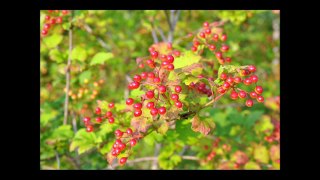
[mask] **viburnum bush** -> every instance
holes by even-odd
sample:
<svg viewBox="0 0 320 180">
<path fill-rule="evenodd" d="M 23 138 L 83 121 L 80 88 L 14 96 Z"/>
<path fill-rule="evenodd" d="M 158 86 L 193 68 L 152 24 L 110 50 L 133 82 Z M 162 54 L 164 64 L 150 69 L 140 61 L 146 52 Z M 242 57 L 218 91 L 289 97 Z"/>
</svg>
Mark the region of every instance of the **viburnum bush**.
<svg viewBox="0 0 320 180">
<path fill-rule="evenodd" d="M 148 48 L 149 54 L 143 57 L 136 58 L 136 62 L 138 67 L 127 87 L 131 92 L 131 96 L 125 99 L 125 103 L 119 104 L 113 102 L 99 101 L 95 109 L 95 115 L 91 117 L 84 117 L 83 121 L 88 133 L 98 130 L 104 124 L 116 124 L 120 127 L 113 132 L 115 137 L 113 146 L 106 155 L 107 160 L 111 165 L 117 158 L 119 165 L 124 165 L 133 151 L 133 147 L 149 134 L 154 131 L 162 134 L 166 134 L 168 130 L 174 131 L 176 127 L 176 122 L 191 119 L 191 127 L 193 131 L 208 135 L 215 127 L 215 122 L 211 119 L 201 117 L 201 111 L 206 108 L 214 108 L 215 103 L 222 97 L 229 98 L 235 101 L 239 101 L 251 108 L 254 104 L 264 102 L 263 91 L 263 87 L 259 85 L 259 78 L 255 73 L 257 68 L 254 64 L 246 65 L 234 65 L 231 63 L 237 59 L 228 55 L 229 48 L 228 41 L 228 34 L 224 32 L 219 22 L 204 22 L 200 31 L 192 35 L 192 45 L 191 49 L 175 49 L 171 43 L 163 42 L 155 43 Z M 207 160 L 209 161 L 215 156 L 215 152 L 211 152 L 208 156 Z M 215 56 L 207 58 L 204 54 L 209 52 Z M 222 147 L 227 150 L 230 149 L 227 144 Z"/>
</svg>

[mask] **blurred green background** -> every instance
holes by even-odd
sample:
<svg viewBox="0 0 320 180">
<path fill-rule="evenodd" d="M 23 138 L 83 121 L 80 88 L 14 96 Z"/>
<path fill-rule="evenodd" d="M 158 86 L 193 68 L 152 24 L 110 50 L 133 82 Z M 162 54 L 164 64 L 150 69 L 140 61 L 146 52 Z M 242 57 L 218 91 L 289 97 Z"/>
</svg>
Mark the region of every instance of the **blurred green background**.
<svg viewBox="0 0 320 180">
<path fill-rule="evenodd" d="M 110 169 L 104 155 L 111 147 L 114 140 L 113 130 L 117 127 L 105 126 L 100 131 L 90 134 L 86 134 L 82 120 L 84 114 L 91 116 L 98 100 L 105 100 L 123 104 L 128 95 L 127 84 L 127 76 L 132 77 L 137 71 L 136 58 L 147 55 L 149 46 L 153 44 L 152 28 L 161 28 L 164 34 L 168 32 L 169 28 L 164 11 L 149 10 L 129 11 L 110 11 L 78 10 L 74 12 L 73 46 L 71 72 L 69 115 L 67 124 L 63 126 L 65 90 L 65 71 L 68 55 L 68 31 L 63 29 L 68 28 L 68 15 L 64 19 L 65 23 L 50 30 L 49 34 L 40 40 L 40 86 L 40 161 L 41 169 Z M 201 27 L 203 22 L 225 21 L 224 30 L 228 35 L 228 42 L 234 65 L 256 64 L 260 84 L 264 87 L 265 102 L 249 108 L 245 107 L 244 103 L 232 101 L 227 97 L 221 99 L 214 109 L 206 110 L 217 126 L 212 135 L 206 137 L 198 133 L 193 132 L 189 124 L 178 122 L 176 131 L 168 131 L 167 136 L 153 133 L 145 138 L 134 147 L 135 152 L 129 159 L 128 165 L 122 167 L 118 166 L 114 169 L 280 169 L 280 72 L 279 55 L 280 44 L 279 35 L 280 16 L 279 11 L 274 10 L 258 11 L 254 10 L 246 11 L 204 11 L 182 10 L 180 14 L 174 33 L 173 47 L 177 49 L 190 48 L 193 40 L 188 39 L 188 34 L 195 32 Z M 41 11 L 40 25 L 42 29 L 47 11 Z M 97 54 L 101 54 L 104 58 L 97 60 Z M 208 159 L 209 154 L 216 154 L 212 159 Z"/>
</svg>

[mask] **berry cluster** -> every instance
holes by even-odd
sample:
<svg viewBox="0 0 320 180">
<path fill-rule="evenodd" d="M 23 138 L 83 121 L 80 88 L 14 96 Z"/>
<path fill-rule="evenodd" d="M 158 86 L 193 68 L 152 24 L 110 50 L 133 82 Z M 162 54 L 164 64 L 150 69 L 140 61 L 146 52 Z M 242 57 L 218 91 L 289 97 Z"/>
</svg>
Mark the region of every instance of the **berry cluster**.
<svg viewBox="0 0 320 180">
<path fill-rule="evenodd" d="M 100 91 L 100 87 L 104 82 L 103 78 L 98 81 L 96 81 L 92 84 L 88 84 L 89 82 L 89 80 L 88 79 L 84 79 L 84 83 L 85 85 L 80 87 L 77 89 L 73 88 L 72 91 L 70 88 L 68 94 L 71 98 L 73 100 L 81 99 L 82 98 L 86 97 L 86 95 L 89 95 L 90 99 L 90 100 L 94 100 L 99 93 Z M 64 88 L 64 92 L 66 92 L 66 88 Z"/>
<path fill-rule="evenodd" d="M 103 114 L 101 109 L 102 108 L 98 107 L 95 109 L 95 113 L 97 116 L 94 122 L 91 122 L 91 118 L 89 117 L 85 117 L 83 120 L 84 123 L 86 127 L 86 131 L 88 132 L 92 132 L 94 129 L 93 125 L 96 124 L 100 125 L 103 121 L 104 119 L 108 119 L 108 122 L 111 124 L 113 124 L 115 120 L 113 116 L 113 114 L 111 110 L 113 107 L 114 109 L 114 103 L 109 103 L 108 107 L 110 110 L 105 113 L 105 115 L 101 115 Z"/>
<path fill-rule="evenodd" d="M 69 14 L 69 10 L 48 10 L 48 14 L 51 14 L 45 16 L 45 23 L 41 32 L 42 35 L 45 36 L 48 34 L 49 30 L 53 28 L 54 25 L 58 24 L 62 24 L 63 20 L 63 17 Z"/>
<path fill-rule="evenodd" d="M 190 83 L 189 87 L 195 91 L 201 94 L 208 95 L 206 96 L 211 97 L 213 94 L 212 90 L 210 88 L 206 83 L 202 82 L 195 83 L 193 82 L 191 83 Z"/>
</svg>

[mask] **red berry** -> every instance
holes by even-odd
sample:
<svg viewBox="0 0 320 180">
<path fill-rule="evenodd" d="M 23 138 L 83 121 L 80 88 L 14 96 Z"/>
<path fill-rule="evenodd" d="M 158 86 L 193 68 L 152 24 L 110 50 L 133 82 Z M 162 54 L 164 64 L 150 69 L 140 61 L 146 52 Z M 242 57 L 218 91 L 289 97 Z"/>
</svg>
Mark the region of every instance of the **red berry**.
<svg viewBox="0 0 320 180">
<path fill-rule="evenodd" d="M 123 142 L 119 139 L 116 139 L 115 144 L 119 145 L 119 144 Z"/>
<path fill-rule="evenodd" d="M 230 63 L 231 63 L 232 59 L 230 57 L 226 57 L 225 60 L 225 62 Z"/>
<path fill-rule="evenodd" d="M 238 84 L 239 83 L 242 81 L 240 77 L 235 77 L 234 80 L 234 82 Z"/>
<path fill-rule="evenodd" d="M 236 91 L 232 91 L 230 95 L 231 99 L 235 100 L 238 99 L 238 93 Z"/>
<path fill-rule="evenodd" d="M 118 129 L 115 131 L 115 133 L 116 137 L 120 138 L 121 136 L 122 138 L 123 132 Z M 119 145 L 121 144 L 120 142 Z"/>
<path fill-rule="evenodd" d="M 140 82 L 142 78 L 141 77 L 140 75 L 135 75 L 133 79 L 135 82 Z"/>
<path fill-rule="evenodd" d="M 225 73 L 221 73 L 220 75 L 220 79 L 225 80 L 227 79 L 227 74 Z"/>
<path fill-rule="evenodd" d="M 180 52 L 181 51 L 174 51 L 174 55 L 177 57 L 179 57 L 181 55 Z"/>
<path fill-rule="evenodd" d="M 141 74 L 141 78 L 144 79 L 146 79 L 148 77 L 148 73 L 146 72 L 142 72 Z"/>
<path fill-rule="evenodd" d="M 107 111 L 106 113 L 106 117 L 108 117 L 108 118 L 113 116 L 112 112 L 111 111 Z"/>
<path fill-rule="evenodd" d="M 151 55 L 153 58 L 157 58 L 158 56 L 158 52 L 157 51 L 153 51 L 152 53 L 151 51 Z"/>
<path fill-rule="evenodd" d="M 196 47 L 198 47 L 200 44 L 200 42 L 196 40 L 193 42 L 193 46 Z"/>
<path fill-rule="evenodd" d="M 174 65 L 173 64 L 169 64 L 167 67 L 167 70 L 171 71 L 174 70 Z"/>
<path fill-rule="evenodd" d="M 238 96 L 241 98 L 245 98 L 246 96 L 246 92 L 242 90 L 240 92 L 239 90 Z"/>
<path fill-rule="evenodd" d="M 160 86 L 159 87 L 159 92 L 161 93 L 165 93 L 166 91 L 166 87 L 162 85 Z"/>
<path fill-rule="evenodd" d="M 215 52 L 215 55 L 217 59 L 222 59 L 222 52 L 218 51 L 219 52 Z"/>
<path fill-rule="evenodd" d="M 176 93 L 180 93 L 182 90 L 181 86 L 177 85 L 179 86 L 175 86 L 175 91 Z"/>
<path fill-rule="evenodd" d="M 211 29 L 205 29 L 205 34 L 206 34 L 210 35 L 211 33 Z"/>
<path fill-rule="evenodd" d="M 56 22 L 56 23 L 61 24 L 63 20 L 62 17 L 57 17 Z"/>
<path fill-rule="evenodd" d="M 56 19 L 54 18 L 53 17 L 50 21 L 50 24 L 55 24 L 56 23 Z"/>
<path fill-rule="evenodd" d="M 44 24 L 44 25 L 43 29 L 48 31 L 50 29 L 51 25 L 49 24 Z"/>
<path fill-rule="evenodd" d="M 62 10 L 62 14 L 65 15 L 66 15 L 70 12 L 67 10 Z"/>
<path fill-rule="evenodd" d="M 253 101 L 251 99 L 247 99 L 249 100 L 246 100 L 246 106 L 248 107 L 252 107 L 253 105 Z"/>
<path fill-rule="evenodd" d="M 240 74 L 243 76 L 246 76 L 250 74 L 250 71 L 246 69 L 242 69 L 244 70 L 241 70 Z"/>
<path fill-rule="evenodd" d="M 262 94 L 263 90 L 264 89 L 260 86 L 256 86 L 255 88 L 255 92 L 258 94 Z"/>
<path fill-rule="evenodd" d="M 261 103 L 264 102 L 264 97 L 260 95 L 257 96 L 257 101 Z"/>
<path fill-rule="evenodd" d="M 258 80 L 258 76 L 255 75 L 251 75 L 250 79 L 251 79 L 253 83 L 256 83 Z"/>
<path fill-rule="evenodd" d="M 201 38 L 205 38 L 205 33 L 204 32 L 200 32 L 199 35 Z"/>
<path fill-rule="evenodd" d="M 256 67 L 253 65 L 249 65 L 248 68 L 249 71 L 252 72 L 252 73 L 256 71 Z"/>
<path fill-rule="evenodd" d="M 48 13 L 53 13 L 53 10 L 48 10 Z"/>
<path fill-rule="evenodd" d="M 167 49 L 170 50 L 172 49 L 172 43 L 168 43 L 167 45 Z"/>
<path fill-rule="evenodd" d="M 217 34 L 213 34 L 213 36 L 212 40 L 217 41 L 219 40 L 219 35 Z"/>
<path fill-rule="evenodd" d="M 161 61 L 162 60 L 163 61 L 167 59 L 167 55 L 163 54 L 160 56 Z"/>
<path fill-rule="evenodd" d="M 246 85 L 250 85 L 252 82 L 253 81 L 249 78 L 247 78 L 243 80 L 243 83 Z"/>
<path fill-rule="evenodd" d="M 250 97 L 254 99 L 257 98 L 257 93 L 255 92 L 250 92 Z"/>
<path fill-rule="evenodd" d="M 136 145 L 137 142 L 136 139 L 131 139 L 130 142 L 130 144 L 132 147 Z"/>
<path fill-rule="evenodd" d="M 101 108 L 97 107 L 95 110 L 95 112 L 97 115 L 101 114 Z"/>
<path fill-rule="evenodd" d="M 227 82 L 226 81 L 223 85 L 223 86 L 225 89 L 229 89 L 230 88 L 230 84 Z"/>
<path fill-rule="evenodd" d="M 84 123 L 89 123 L 91 119 L 89 118 L 91 117 L 86 117 L 83 119 Z"/>
<path fill-rule="evenodd" d="M 140 63 L 138 67 L 142 69 L 143 67 L 144 69 L 144 64 L 142 63 Z"/>
<path fill-rule="evenodd" d="M 154 102 L 148 102 L 146 106 L 149 110 L 150 109 L 154 107 Z"/>
<path fill-rule="evenodd" d="M 172 55 L 168 55 L 167 57 L 167 61 L 170 63 L 173 63 L 174 61 L 174 57 Z"/>
<path fill-rule="evenodd" d="M 210 46 L 209 44 L 209 49 L 212 51 L 216 49 L 216 46 L 212 44 Z"/>
<path fill-rule="evenodd" d="M 222 94 L 226 92 L 226 91 L 223 87 L 219 87 L 218 90 L 219 93 Z"/>
<path fill-rule="evenodd" d="M 209 23 L 208 22 L 204 22 L 203 25 L 204 29 L 205 28 L 209 27 Z"/>
<path fill-rule="evenodd" d="M 109 123 L 112 124 L 113 124 L 115 120 L 114 119 L 113 117 L 109 117 L 108 120 Z"/>
<path fill-rule="evenodd" d="M 43 29 L 41 32 L 42 35 L 44 36 L 48 34 L 48 31 Z"/>
<path fill-rule="evenodd" d="M 48 20 L 46 21 L 50 20 L 51 16 L 47 15 L 45 16 L 45 20 Z"/>
<path fill-rule="evenodd" d="M 93 126 L 92 125 L 88 125 L 86 128 L 87 133 L 88 132 L 92 132 L 93 130 Z"/>
<path fill-rule="evenodd" d="M 155 49 L 154 47 L 150 47 L 148 50 L 150 53 L 156 50 Z"/>
<path fill-rule="evenodd" d="M 127 159 L 127 157 L 123 157 L 119 160 L 119 164 L 124 165 L 126 163 Z"/>
<path fill-rule="evenodd" d="M 223 52 L 227 52 L 229 50 L 229 46 L 225 45 L 221 45 L 223 46 L 219 49 Z"/>
<path fill-rule="evenodd" d="M 226 82 L 228 82 L 231 86 L 233 84 L 234 80 L 232 77 L 228 77 L 226 80 Z"/>
<path fill-rule="evenodd" d="M 176 100 L 175 105 L 177 108 L 182 108 L 183 104 L 179 101 L 177 101 Z"/>
<path fill-rule="evenodd" d="M 153 72 L 149 72 L 148 74 L 148 78 L 152 79 L 155 78 L 155 74 Z"/>
<path fill-rule="evenodd" d="M 163 61 L 161 64 L 162 67 L 165 67 L 169 65 L 170 63 L 167 61 Z"/>
<path fill-rule="evenodd" d="M 133 132 L 131 128 L 127 128 L 126 133 L 129 135 L 131 135 Z"/>
<path fill-rule="evenodd" d="M 192 45 L 191 49 L 193 52 L 197 51 L 197 47 L 193 46 Z"/>
<path fill-rule="evenodd" d="M 121 150 L 119 151 L 123 151 L 126 147 L 126 144 L 122 143 L 121 142 L 118 146 L 118 148 Z"/>
<path fill-rule="evenodd" d="M 146 93 L 146 97 L 149 99 L 152 99 L 154 96 L 154 92 L 150 90 L 151 91 L 147 91 Z"/>
<path fill-rule="evenodd" d="M 155 77 L 153 80 L 154 83 L 160 83 L 161 81 L 161 79 L 159 77 Z"/>
<path fill-rule="evenodd" d="M 96 120 L 97 123 L 101 123 L 102 122 L 102 118 L 101 117 L 97 117 Z"/>
<path fill-rule="evenodd" d="M 225 34 L 224 33 L 221 37 L 221 41 L 226 41 L 227 39 L 227 35 Z"/>
<path fill-rule="evenodd" d="M 120 148 L 116 148 L 114 149 L 116 156 L 120 154 L 121 152 Z"/>
<path fill-rule="evenodd" d="M 179 100 L 179 95 L 177 94 L 171 94 L 171 98 L 174 102 L 175 101 Z"/>
<path fill-rule="evenodd" d="M 158 114 L 158 109 L 153 107 L 150 111 L 150 113 L 153 117 L 154 116 Z"/>
<path fill-rule="evenodd" d="M 158 110 L 159 114 L 164 115 L 166 112 L 166 108 L 164 107 L 160 107 Z M 177 104 L 176 105 L 178 108 Z M 177 100 L 177 102 L 178 102 L 178 101 Z"/>
<path fill-rule="evenodd" d="M 142 107 L 142 103 L 136 103 L 132 106 L 137 109 L 141 109 Z"/>
<path fill-rule="evenodd" d="M 135 109 L 134 112 L 134 116 L 137 117 L 141 116 L 142 112 L 141 109 Z"/>
<path fill-rule="evenodd" d="M 109 103 L 108 107 L 111 109 L 114 108 L 114 103 Z"/>
<path fill-rule="evenodd" d="M 132 105 L 134 102 L 135 101 L 131 98 L 128 98 L 126 101 L 127 106 L 128 105 Z"/>
<path fill-rule="evenodd" d="M 139 88 L 140 84 L 139 82 L 132 82 L 132 88 L 135 89 Z"/>
</svg>

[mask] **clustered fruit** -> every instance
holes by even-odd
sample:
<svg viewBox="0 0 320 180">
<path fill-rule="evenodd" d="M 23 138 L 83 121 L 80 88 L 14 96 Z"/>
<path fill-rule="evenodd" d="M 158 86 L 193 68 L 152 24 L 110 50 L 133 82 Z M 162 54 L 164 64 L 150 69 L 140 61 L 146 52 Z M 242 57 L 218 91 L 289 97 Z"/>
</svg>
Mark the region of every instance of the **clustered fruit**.
<svg viewBox="0 0 320 180">
<path fill-rule="evenodd" d="M 48 31 L 54 27 L 54 26 L 58 24 L 62 24 L 63 22 L 63 17 L 69 14 L 70 13 L 69 10 L 48 10 L 48 15 L 45 16 L 45 23 L 41 32 L 41 35 L 45 36 L 50 32 Z"/>
</svg>

